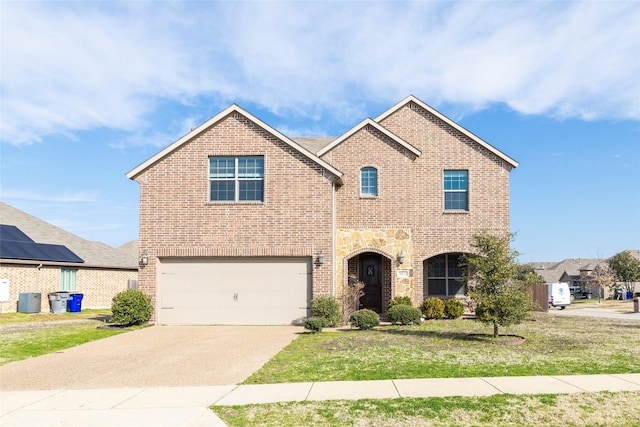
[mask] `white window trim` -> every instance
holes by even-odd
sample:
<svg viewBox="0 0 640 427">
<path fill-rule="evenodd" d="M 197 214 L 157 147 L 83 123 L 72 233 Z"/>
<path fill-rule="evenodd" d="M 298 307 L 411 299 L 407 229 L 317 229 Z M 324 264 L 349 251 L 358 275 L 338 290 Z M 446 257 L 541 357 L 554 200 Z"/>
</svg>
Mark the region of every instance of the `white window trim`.
<svg viewBox="0 0 640 427">
<path fill-rule="evenodd" d="M 360 197 L 365 198 L 377 198 L 380 192 L 379 187 L 379 171 L 377 167 L 371 166 L 365 166 L 360 169 Z M 363 181 L 362 183 L 363 175 L 363 171 L 370 170 L 375 171 L 376 177 L 376 194 L 366 193 L 363 192 Z"/>
<path fill-rule="evenodd" d="M 229 156 L 222 155 L 218 156 L 208 156 L 208 165 L 209 171 L 208 176 L 209 186 L 208 203 L 247 203 L 252 204 L 264 202 L 265 194 L 265 169 L 264 165 L 265 163 L 264 156 L 260 155 L 249 155 Z M 263 173 L 261 178 L 243 178 L 239 177 L 239 158 L 263 158 Z M 234 158 L 234 177 L 230 178 L 211 178 L 210 173 L 210 163 L 212 158 Z M 234 181 L 234 200 L 211 200 L 211 183 L 214 181 Z M 240 200 L 240 181 L 262 181 L 263 187 L 261 200 Z"/>
<path fill-rule="evenodd" d="M 470 184 L 469 175 L 469 170 L 465 169 L 444 169 L 442 175 L 442 191 L 443 189 L 442 198 L 442 205 L 444 213 L 468 213 L 470 210 L 470 195 L 469 190 Z M 467 176 L 467 190 L 448 190 L 444 189 L 445 176 L 446 172 L 466 172 Z M 446 193 L 466 193 L 466 209 L 446 209 Z"/>
</svg>

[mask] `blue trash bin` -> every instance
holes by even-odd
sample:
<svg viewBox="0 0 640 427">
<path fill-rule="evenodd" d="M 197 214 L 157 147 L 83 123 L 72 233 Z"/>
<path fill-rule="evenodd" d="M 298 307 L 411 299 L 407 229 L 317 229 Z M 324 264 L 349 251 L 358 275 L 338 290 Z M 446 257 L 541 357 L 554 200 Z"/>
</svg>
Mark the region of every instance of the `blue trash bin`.
<svg viewBox="0 0 640 427">
<path fill-rule="evenodd" d="M 70 294 L 69 298 L 67 301 L 67 307 L 69 312 L 80 312 L 81 310 L 81 305 L 83 297 L 83 294 L 75 293 L 77 294 Z"/>
</svg>

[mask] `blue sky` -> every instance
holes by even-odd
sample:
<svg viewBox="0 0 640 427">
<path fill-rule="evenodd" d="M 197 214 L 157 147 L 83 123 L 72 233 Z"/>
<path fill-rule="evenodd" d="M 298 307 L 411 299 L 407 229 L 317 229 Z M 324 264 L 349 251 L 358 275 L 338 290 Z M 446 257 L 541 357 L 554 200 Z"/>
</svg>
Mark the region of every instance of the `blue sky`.
<svg viewBox="0 0 640 427">
<path fill-rule="evenodd" d="M 138 238 L 138 185 L 124 176 L 130 169 L 234 102 L 289 136 L 338 136 L 367 117 L 374 117 L 412 93 L 521 163 L 511 174 L 511 222 L 521 261 L 557 261 L 567 258 L 605 258 L 625 249 L 640 249 L 640 2 L 627 2 L 36 2 L 0 2 L 1 45 L 0 104 L 0 200 L 83 237 L 116 246 Z"/>
</svg>

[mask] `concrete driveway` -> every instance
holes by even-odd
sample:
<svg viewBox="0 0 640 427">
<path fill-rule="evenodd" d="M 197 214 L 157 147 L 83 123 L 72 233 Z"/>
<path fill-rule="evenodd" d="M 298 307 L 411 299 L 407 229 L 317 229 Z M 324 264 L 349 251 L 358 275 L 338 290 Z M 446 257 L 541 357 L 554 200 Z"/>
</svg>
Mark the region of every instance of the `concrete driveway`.
<svg viewBox="0 0 640 427">
<path fill-rule="evenodd" d="M 126 333 L 58 352 L 6 365 L 0 367 L 0 391 L 19 390 L 81 389 L 96 388 L 178 386 L 230 385 L 241 382 L 258 369 L 303 331 L 302 327 L 286 326 L 155 326 Z"/>
</svg>

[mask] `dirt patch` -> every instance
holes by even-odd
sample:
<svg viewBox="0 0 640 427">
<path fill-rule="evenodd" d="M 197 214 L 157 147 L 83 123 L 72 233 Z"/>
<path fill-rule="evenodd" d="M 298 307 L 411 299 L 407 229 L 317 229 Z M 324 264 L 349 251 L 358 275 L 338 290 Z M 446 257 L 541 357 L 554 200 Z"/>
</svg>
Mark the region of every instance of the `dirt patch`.
<svg viewBox="0 0 640 427">
<path fill-rule="evenodd" d="M 468 334 L 466 339 L 477 341 L 488 342 L 493 344 L 502 345 L 519 345 L 524 344 L 525 338 L 521 336 L 517 335 L 507 334 L 500 334 L 496 339 L 490 334 Z"/>
</svg>

